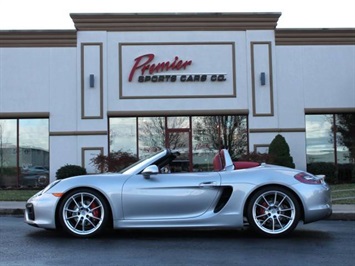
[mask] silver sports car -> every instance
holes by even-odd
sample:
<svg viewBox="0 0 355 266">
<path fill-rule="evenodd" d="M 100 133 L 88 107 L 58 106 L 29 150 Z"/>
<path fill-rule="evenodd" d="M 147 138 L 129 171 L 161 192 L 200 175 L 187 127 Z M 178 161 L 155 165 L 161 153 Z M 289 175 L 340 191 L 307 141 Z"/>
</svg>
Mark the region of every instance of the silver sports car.
<svg viewBox="0 0 355 266">
<path fill-rule="evenodd" d="M 172 167 L 179 158 L 179 152 L 166 149 L 138 162 L 118 173 L 79 176 L 55 181 L 27 201 L 24 221 L 31 225 L 48 229 L 62 229 L 68 233 L 78 237 L 91 237 L 99 234 L 109 227 L 117 229 L 123 228 L 240 228 L 247 225 L 261 235 L 272 237 L 285 236 L 294 230 L 300 220 L 309 223 L 328 217 L 332 213 L 330 190 L 323 177 L 297 170 L 273 165 L 237 162 L 233 163 L 227 150 L 220 150 L 213 159 L 214 172 L 185 172 L 182 166 L 178 171 Z"/>
</svg>

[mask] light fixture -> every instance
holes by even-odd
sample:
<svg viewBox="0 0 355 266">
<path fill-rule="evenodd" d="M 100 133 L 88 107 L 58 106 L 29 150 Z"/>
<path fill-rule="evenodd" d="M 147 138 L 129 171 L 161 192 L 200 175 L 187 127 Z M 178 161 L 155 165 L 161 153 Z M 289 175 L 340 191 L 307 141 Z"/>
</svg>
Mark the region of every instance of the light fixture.
<svg viewBox="0 0 355 266">
<path fill-rule="evenodd" d="M 266 77 L 265 72 L 261 72 L 260 77 L 260 82 L 262 86 L 266 85 Z"/>
<path fill-rule="evenodd" d="M 89 78 L 89 82 L 90 88 L 94 88 L 95 80 L 94 74 L 90 74 Z"/>
</svg>

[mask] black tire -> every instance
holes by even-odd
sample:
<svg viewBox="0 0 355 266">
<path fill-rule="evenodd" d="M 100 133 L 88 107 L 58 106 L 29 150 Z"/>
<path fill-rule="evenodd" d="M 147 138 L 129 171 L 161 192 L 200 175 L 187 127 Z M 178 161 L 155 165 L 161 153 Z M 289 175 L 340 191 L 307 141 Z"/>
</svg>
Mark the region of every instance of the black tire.
<svg viewBox="0 0 355 266">
<path fill-rule="evenodd" d="M 64 196 L 64 197 L 60 204 L 58 211 L 58 215 L 62 228 L 68 233 L 77 237 L 91 237 L 96 236 L 103 232 L 107 226 L 109 219 L 109 210 L 105 198 L 99 193 L 91 189 L 77 189 Z"/>
<path fill-rule="evenodd" d="M 287 235 L 293 231 L 298 224 L 300 217 L 300 206 L 295 196 L 288 190 L 284 188 L 276 186 L 269 186 L 261 189 L 254 194 L 248 202 L 247 211 L 247 217 L 250 227 L 257 233 L 263 236 L 272 237 L 282 237 Z"/>
</svg>

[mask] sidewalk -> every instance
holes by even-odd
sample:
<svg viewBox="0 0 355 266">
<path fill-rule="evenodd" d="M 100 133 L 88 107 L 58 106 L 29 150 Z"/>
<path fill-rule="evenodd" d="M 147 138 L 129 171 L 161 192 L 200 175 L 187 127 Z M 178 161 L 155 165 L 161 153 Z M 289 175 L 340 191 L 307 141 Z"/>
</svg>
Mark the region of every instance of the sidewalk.
<svg viewBox="0 0 355 266">
<path fill-rule="evenodd" d="M 333 210 L 333 213 L 329 219 L 334 220 L 348 220 L 355 221 L 355 205 L 343 205 L 337 204 L 332 206 Z M 23 215 L 24 213 L 25 206 L 26 202 L 4 201 L 0 201 L 0 215 Z"/>
<path fill-rule="evenodd" d="M 333 204 L 332 207 L 333 212 L 329 219 L 336 220 L 348 220 L 355 221 L 355 205 L 349 205 Z"/>
</svg>

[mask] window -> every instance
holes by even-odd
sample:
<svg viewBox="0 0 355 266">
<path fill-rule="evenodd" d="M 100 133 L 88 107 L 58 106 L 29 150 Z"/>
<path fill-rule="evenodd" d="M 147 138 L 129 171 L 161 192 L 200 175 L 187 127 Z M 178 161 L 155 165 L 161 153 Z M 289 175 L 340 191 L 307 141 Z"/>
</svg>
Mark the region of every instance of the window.
<svg viewBox="0 0 355 266">
<path fill-rule="evenodd" d="M 0 183 L 1 187 L 12 187 L 17 185 L 17 176 L 18 172 L 17 167 L 17 121 L 14 119 L 8 119 L 6 120 L 0 120 Z"/>
<path fill-rule="evenodd" d="M 48 119 L 0 119 L 0 187 L 42 187 L 47 185 L 49 180 L 49 138 Z"/>
<path fill-rule="evenodd" d="M 213 171 L 212 161 L 214 156 L 220 147 L 229 147 L 231 152 L 231 156 L 235 159 L 248 152 L 247 137 L 247 116 L 192 116 L 152 117 L 127 117 L 117 118 L 113 117 L 109 119 L 110 133 L 110 152 L 123 151 L 129 152 L 133 155 L 141 159 L 152 153 L 160 150 L 166 147 L 179 150 L 184 161 L 184 165 L 188 165 L 190 171 Z"/>
<path fill-rule="evenodd" d="M 139 159 L 144 158 L 162 149 L 165 145 L 165 117 L 139 117 L 138 120 L 138 135 L 139 155 Z"/>
<path fill-rule="evenodd" d="M 306 115 L 306 128 L 307 162 L 308 170 L 316 174 L 326 174 L 328 179 L 332 182 L 349 182 L 354 174 L 355 158 L 355 113 L 346 113 L 344 114 L 328 114 Z"/>
<path fill-rule="evenodd" d="M 194 167 L 196 169 L 202 169 L 208 171 L 212 171 L 213 169 L 212 161 L 214 156 L 219 149 L 224 147 L 228 147 L 232 158 L 236 159 L 247 153 L 247 137 L 246 116 L 201 116 L 201 117 L 192 117 L 192 132 Z"/>
<path fill-rule="evenodd" d="M 335 120 L 336 142 L 336 155 L 337 163 L 346 164 L 350 163 L 355 164 L 355 113 L 353 114 L 339 114 L 335 115 Z"/>
<path fill-rule="evenodd" d="M 334 149 L 332 129 L 332 115 L 306 115 L 306 127 L 307 159 L 307 163 L 324 162 L 334 162 Z"/>
<path fill-rule="evenodd" d="M 117 152 L 119 151 L 131 153 L 136 156 L 137 152 L 137 141 L 136 118 L 110 118 L 110 152 Z"/>
</svg>

